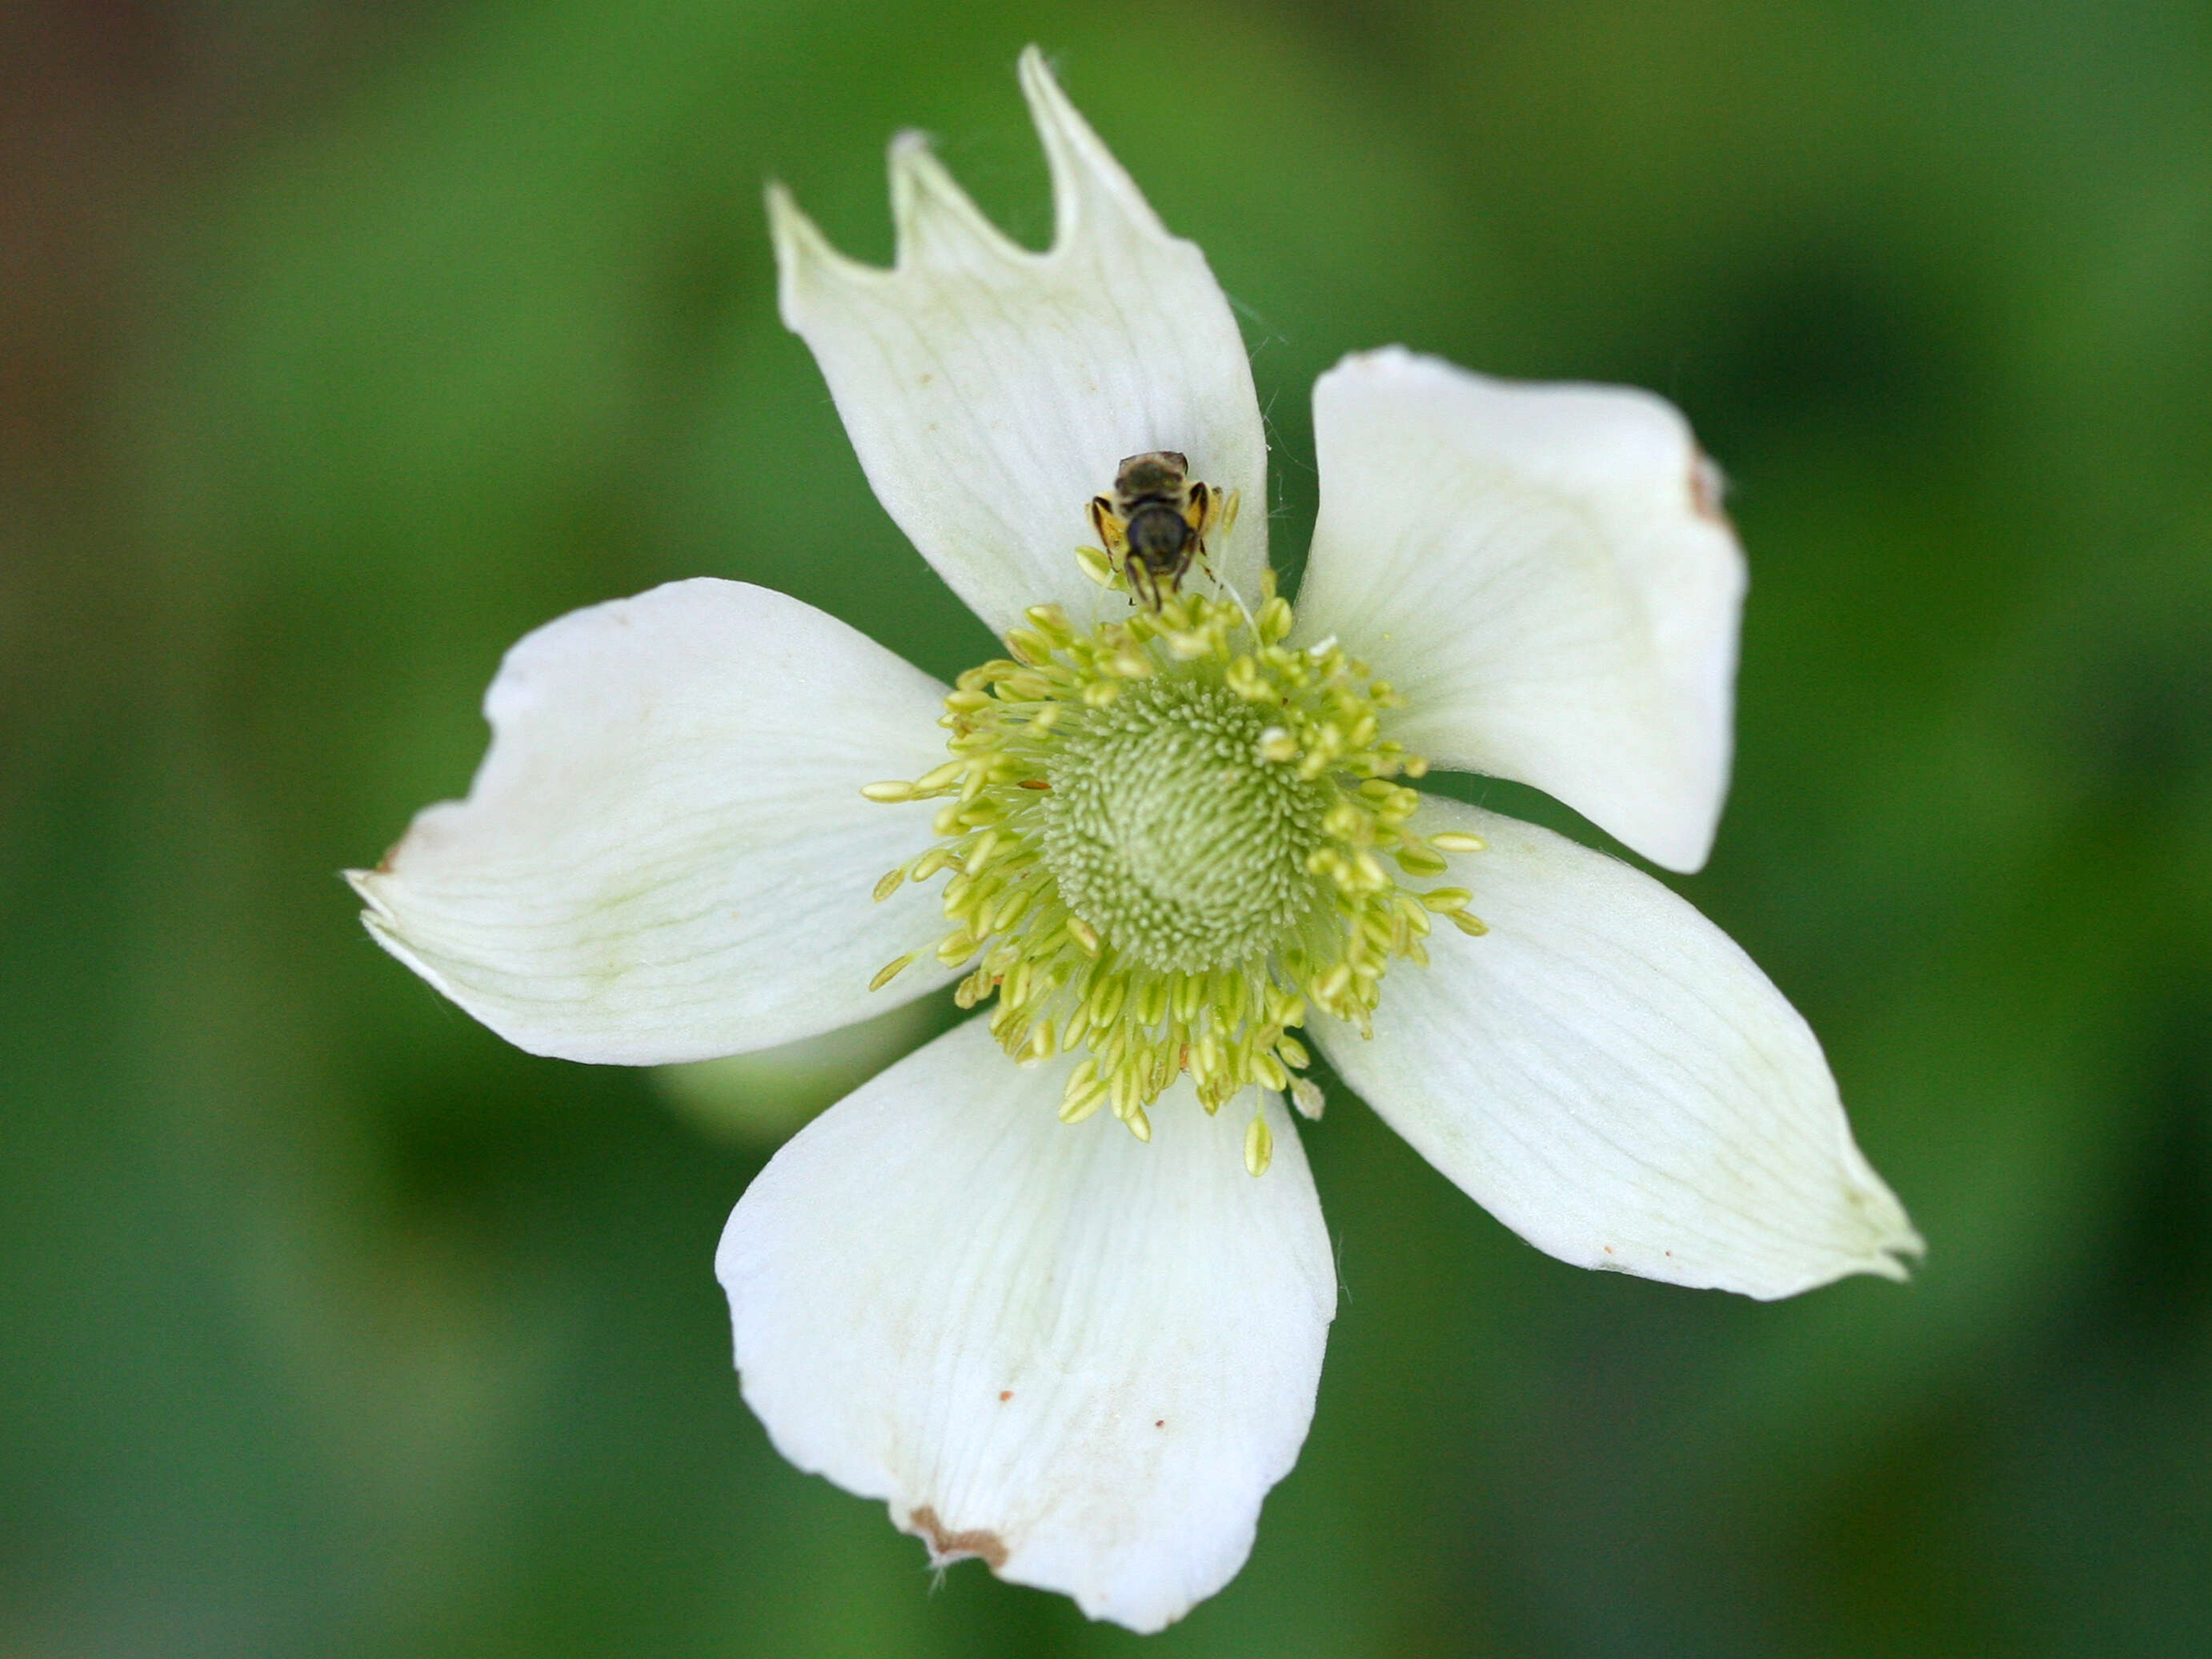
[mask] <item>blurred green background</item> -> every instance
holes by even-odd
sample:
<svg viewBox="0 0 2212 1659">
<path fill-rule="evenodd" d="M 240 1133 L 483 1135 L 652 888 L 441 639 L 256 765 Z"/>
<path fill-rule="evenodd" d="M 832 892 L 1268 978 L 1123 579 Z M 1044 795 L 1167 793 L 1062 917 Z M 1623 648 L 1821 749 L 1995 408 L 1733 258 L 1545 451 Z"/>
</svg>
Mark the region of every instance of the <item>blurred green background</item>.
<svg viewBox="0 0 2212 1659">
<path fill-rule="evenodd" d="M 1034 243 L 1050 219 L 1012 65 L 1033 38 L 1173 227 L 1201 240 L 1243 317 L 1273 428 L 1278 559 L 1293 567 L 1316 502 L 1306 388 L 1344 350 L 1395 340 L 1499 373 L 1637 381 L 1678 400 L 1729 471 L 1752 562 L 1736 788 L 1711 869 L 1679 885 L 1761 961 L 1824 1036 L 1864 1144 L 1932 1243 L 1911 1287 L 1858 1280 L 1774 1307 L 1573 1271 L 1520 1244 L 1347 1099 L 1308 1139 L 1346 1285 L 1312 1436 L 1240 1579 L 1150 1648 L 1160 1656 L 2201 1656 L 2212 1651 L 2212 18 L 2203 3 L 1277 0 L 806 6 L 794 0 L 15 1 L 0 20 L 0 1653 L 14 1656 L 1094 1655 L 1139 1643 L 966 1564 L 938 1586 L 881 1510 L 784 1466 L 738 1399 L 710 1256 L 725 1214 L 781 1133 L 948 1016 L 935 1004 L 850 1042 L 662 1077 L 536 1060 L 502 1045 L 372 947 L 335 871 L 373 860 L 420 804 L 462 791 L 484 740 L 476 702 L 507 643 L 566 609 L 702 572 L 778 585 L 951 674 L 988 642 L 872 503 L 806 352 L 777 325 L 759 187 L 782 176 L 848 248 L 889 254 L 879 147 L 896 126 L 925 126 L 990 211 Z"/>
</svg>

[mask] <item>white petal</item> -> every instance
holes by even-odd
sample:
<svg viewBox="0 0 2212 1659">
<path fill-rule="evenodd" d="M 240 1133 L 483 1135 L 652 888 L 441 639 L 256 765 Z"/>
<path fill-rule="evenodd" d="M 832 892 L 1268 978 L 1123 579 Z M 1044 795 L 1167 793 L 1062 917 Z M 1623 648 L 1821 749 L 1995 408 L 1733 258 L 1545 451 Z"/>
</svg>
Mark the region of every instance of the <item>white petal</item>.
<svg viewBox="0 0 2212 1659">
<path fill-rule="evenodd" d="M 786 1457 L 860 1495 L 888 1498 L 894 1523 L 925 1539 L 935 1560 L 979 1555 L 1004 1579 L 1071 1594 L 1089 1615 L 1156 1631 L 1224 1585 L 1248 1556 L 1263 1496 L 1291 1467 L 1310 1422 L 1335 1290 L 1329 1244 L 1297 1134 L 1275 1097 L 1267 1098 L 1274 1161 L 1256 1180 L 1242 1161 L 1249 1102 L 1235 1101 L 1209 1119 L 1183 1083 L 1152 1109 L 1152 1141 L 1141 1145 L 1105 1111 L 1071 1127 L 1055 1117 L 1066 1063 L 1017 1069 L 977 1019 L 947 1034 L 833 1108 L 781 1150 L 736 1207 L 718 1252 L 745 1396 Z"/>
<path fill-rule="evenodd" d="M 1474 890 L 1473 909 L 1492 929 L 1482 938 L 1439 925 L 1430 937 L 1431 967 L 1396 966 L 1383 984 L 1371 1042 L 1333 1022 L 1316 1034 L 1343 1078 L 1446 1176 L 1534 1245 L 1572 1263 L 1772 1299 L 1859 1272 L 1904 1278 L 1898 1257 L 1922 1248 L 1897 1200 L 1856 1149 L 1820 1047 L 1803 1020 L 1739 947 L 1680 899 L 1640 871 L 1537 827 L 1452 803 L 1436 803 L 1417 823 L 1420 830 L 1473 830 L 1489 849 L 1457 859 L 1449 881 Z"/>
<path fill-rule="evenodd" d="M 781 594 L 734 582 L 701 578 L 572 613 L 529 635 L 509 652 L 484 702 L 494 738 L 466 799 L 426 808 L 376 871 L 349 872 L 377 939 L 477 1018 L 526 1050 L 579 1060 L 642 1064 L 702 1059 L 781 1043 L 866 1017 L 947 978 L 927 955 L 881 994 L 866 989 L 877 969 L 947 930 L 934 896 L 909 886 L 878 906 L 871 896 L 879 877 L 930 843 L 930 804 L 875 805 L 859 794 L 866 782 L 915 777 L 943 761 L 940 685 L 834 618 Z"/>
<path fill-rule="evenodd" d="M 1625 388 L 1506 383 L 1394 348 L 1348 358 L 1316 383 L 1314 415 L 1322 500 L 1299 610 L 1304 630 L 1337 636 L 1411 699 L 1391 734 L 1440 765 L 1516 779 L 1547 790 L 1646 856 L 1673 869 L 1697 869 L 1707 856 L 1728 783 L 1738 617 L 1745 578 L 1741 554 L 1717 503 L 1718 478 L 1676 410 L 1652 394 Z"/>
<path fill-rule="evenodd" d="M 899 250 L 892 270 L 860 265 L 839 254 L 779 186 L 769 195 L 785 322 L 812 348 L 868 477 L 888 513 L 950 584 L 997 631 L 1018 624 L 1024 607 L 1057 600 L 1080 621 L 1128 605 L 1081 576 L 1073 550 L 1097 540 L 1085 514 L 1092 496 L 1109 492 L 1121 459 L 1151 449 L 1183 452 L 1194 478 L 1243 495 L 1234 532 L 1208 555 L 1215 574 L 1249 596 L 1265 562 L 1267 507 L 1264 435 L 1246 353 L 1230 308 L 1196 246 L 1168 234 L 1122 170 L 1063 95 L 1034 47 L 1021 58 L 1021 79 L 1050 163 L 1056 204 L 1056 240 L 1043 255 L 1023 250 L 988 222 L 914 133 L 892 143 L 890 173 Z"/>
</svg>

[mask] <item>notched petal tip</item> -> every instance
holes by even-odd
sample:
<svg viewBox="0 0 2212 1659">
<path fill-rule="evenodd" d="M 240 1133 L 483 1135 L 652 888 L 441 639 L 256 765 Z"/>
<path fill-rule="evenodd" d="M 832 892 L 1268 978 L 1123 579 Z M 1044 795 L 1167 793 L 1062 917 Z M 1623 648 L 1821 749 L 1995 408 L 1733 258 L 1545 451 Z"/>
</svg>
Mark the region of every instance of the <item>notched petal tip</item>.
<svg viewBox="0 0 2212 1659">
<path fill-rule="evenodd" d="M 1925 1260 L 1928 1249 L 1925 1240 L 1911 1224 L 1900 1201 L 1879 1178 L 1868 1172 L 1871 1185 L 1863 1186 L 1856 1195 L 1880 1235 L 1858 1271 L 1899 1283 L 1910 1282 L 1915 1268 Z"/>
<path fill-rule="evenodd" d="M 1821 1270 L 1807 1273 L 1801 1282 L 1761 1288 L 1735 1287 L 1758 1301 L 1779 1300 L 1862 1275 L 1900 1284 L 1910 1283 L 1927 1251 L 1923 1239 L 1904 1219 L 1902 1212 L 1884 1188 L 1882 1195 L 1893 1216 L 1893 1230 L 1865 1243 L 1856 1254 L 1837 1260 Z"/>
<path fill-rule="evenodd" d="M 992 223 L 957 182 L 932 150 L 927 135 L 911 128 L 896 134 L 887 151 L 890 193 L 896 244 L 895 272 L 919 266 L 968 268 L 984 259 L 1012 263 L 1034 258 Z"/>
<path fill-rule="evenodd" d="M 1911 1223 L 1905 1206 L 1863 1153 L 1846 1127 L 1842 1149 L 1847 1203 L 1863 1227 L 1863 1243 L 1857 1258 L 1838 1270 L 1832 1278 L 1863 1273 L 1899 1282 L 1908 1282 L 1914 1268 L 1927 1255 L 1927 1243 Z"/>
<path fill-rule="evenodd" d="M 1055 204 L 1055 250 L 1106 223 L 1117 223 L 1117 228 L 1146 232 L 1164 240 L 1173 240 L 1128 175 L 1062 91 L 1042 50 L 1033 44 L 1022 51 L 1018 69 L 1020 82 L 1048 158 Z"/>
<path fill-rule="evenodd" d="M 349 868 L 339 872 L 365 908 L 362 919 L 373 934 L 396 923 L 396 917 L 386 890 L 397 874 L 397 861 L 406 842 L 404 839 L 393 844 L 373 869 Z"/>
<path fill-rule="evenodd" d="M 1868 1276 L 1880 1277 L 1894 1283 L 1910 1283 L 1922 1252 L 1917 1249 L 1908 1250 L 1902 1243 L 1887 1247 L 1881 1255 L 1868 1262 L 1863 1270 Z"/>
<path fill-rule="evenodd" d="M 765 186 L 764 199 L 779 276 L 779 313 L 787 326 L 799 332 L 811 290 L 837 285 L 863 285 L 888 280 L 890 273 L 853 259 L 837 250 L 814 221 L 800 207 L 787 185 L 773 179 Z"/>
<path fill-rule="evenodd" d="M 359 920 L 374 942 L 443 996 L 465 1006 L 465 997 L 450 976 L 410 944 L 403 933 L 400 919 L 372 882 L 376 872 L 351 871 L 344 872 L 367 905 Z M 518 1043 L 530 1052 L 544 1052 L 526 1043 Z"/>
</svg>

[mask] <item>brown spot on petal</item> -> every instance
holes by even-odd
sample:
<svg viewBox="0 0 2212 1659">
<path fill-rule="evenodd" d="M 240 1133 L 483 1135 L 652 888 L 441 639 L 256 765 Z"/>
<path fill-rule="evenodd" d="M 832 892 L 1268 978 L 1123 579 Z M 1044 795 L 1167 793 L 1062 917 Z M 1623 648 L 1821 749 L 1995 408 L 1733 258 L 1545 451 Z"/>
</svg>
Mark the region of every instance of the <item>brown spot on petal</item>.
<svg viewBox="0 0 2212 1659">
<path fill-rule="evenodd" d="M 1688 493 L 1692 514 L 1726 530 L 1734 527 L 1722 504 L 1726 483 L 1716 464 L 1704 453 L 1693 448 L 1688 477 Z"/>
<path fill-rule="evenodd" d="M 1013 1397 L 1013 1392 L 1010 1389 L 1001 1390 L 998 1396 L 1000 1401 L 1003 1403 L 1011 1401 Z"/>
<path fill-rule="evenodd" d="M 982 1559 L 994 1572 L 1003 1567 L 1008 1557 L 1007 1547 L 996 1533 L 983 1528 L 947 1532 L 932 1506 L 925 1505 L 914 1510 L 908 1517 L 908 1528 L 923 1539 L 928 1547 L 933 1565 L 941 1566 L 959 1559 L 973 1558 Z"/>
</svg>

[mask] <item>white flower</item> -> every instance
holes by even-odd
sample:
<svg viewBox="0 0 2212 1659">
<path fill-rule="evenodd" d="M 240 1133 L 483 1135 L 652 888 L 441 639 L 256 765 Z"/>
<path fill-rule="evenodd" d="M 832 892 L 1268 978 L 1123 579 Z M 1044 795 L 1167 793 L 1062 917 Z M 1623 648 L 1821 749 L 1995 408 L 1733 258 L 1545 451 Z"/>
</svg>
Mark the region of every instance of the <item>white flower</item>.
<svg viewBox="0 0 2212 1659">
<path fill-rule="evenodd" d="M 1328 1240 L 1282 1089 L 1317 1113 L 1300 1035 L 1450 1180 L 1535 1244 L 1568 1261 L 1773 1298 L 1860 1271 L 1897 1276 L 1919 1241 L 1856 1146 L 1814 1035 L 1745 955 L 1656 881 L 1547 831 L 1406 788 L 1430 760 L 1538 785 L 1670 869 L 1705 860 L 1726 785 L 1741 559 L 1707 465 L 1670 406 L 1632 390 L 1508 385 L 1395 349 L 1348 358 L 1315 388 L 1322 505 L 1297 620 L 1266 573 L 1266 446 L 1243 343 L 1200 252 L 1165 231 L 1031 52 L 1020 70 L 1054 179 L 1056 241 L 1033 255 L 992 228 L 912 135 L 890 155 L 899 257 L 888 272 L 842 258 L 780 190 L 770 197 L 785 319 L 812 347 L 882 503 L 1014 653 L 945 689 L 837 621 L 771 591 L 700 579 L 567 616 L 515 647 L 486 699 L 495 740 L 466 800 L 428 808 L 378 871 L 354 873 L 374 937 L 437 988 L 521 1047 L 580 1060 L 649 1065 L 752 1050 L 833 1029 L 965 973 L 960 1000 L 996 1006 L 860 1088 L 784 1146 L 737 1206 L 719 1250 L 744 1394 L 787 1457 L 890 1508 L 938 1560 L 978 1555 L 1004 1578 L 1067 1592 L 1091 1615 L 1155 1631 L 1225 1583 L 1248 1555 L 1263 1495 L 1291 1468 L 1309 1425 L 1335 1290 Z M 1116 513 L 1097 521 L 1111 548 L 1075 552 L 1125 457 L 1182 454 L 1205 554 L 1156 611 L 1133 606 Z M 911 884 L 945 874 L 943 906 Z"/>
</svg>

